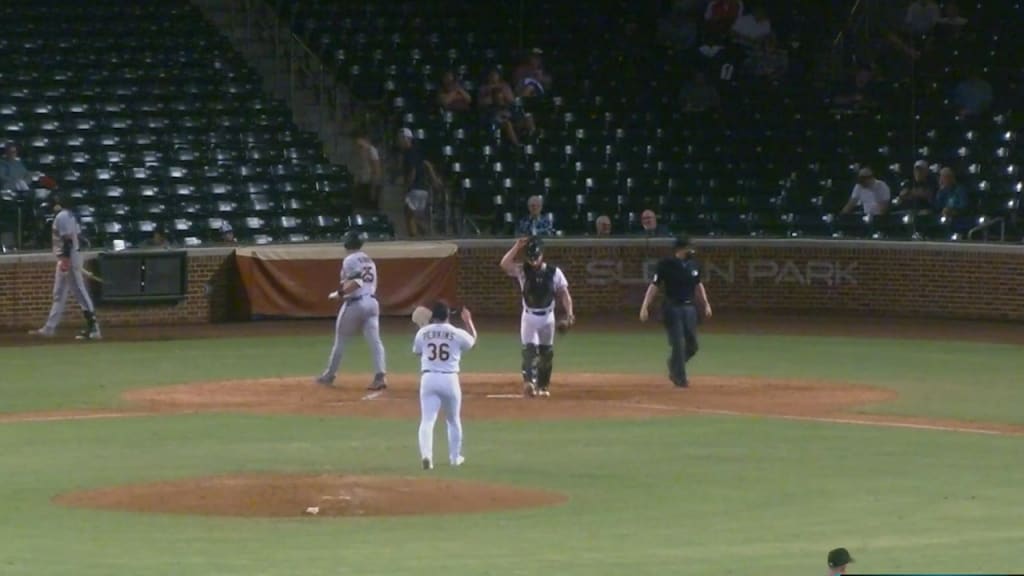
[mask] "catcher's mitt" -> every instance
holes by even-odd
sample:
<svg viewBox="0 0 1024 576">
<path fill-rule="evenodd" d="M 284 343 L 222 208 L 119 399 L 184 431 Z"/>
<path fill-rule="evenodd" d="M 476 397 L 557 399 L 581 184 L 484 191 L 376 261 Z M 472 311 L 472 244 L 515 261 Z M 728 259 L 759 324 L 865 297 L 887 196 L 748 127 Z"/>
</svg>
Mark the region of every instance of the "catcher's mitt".
<svg viewBox="0 0 1024 576">
<path fill-rule="evenodd" d="M 574 316 L 567 316 L 557 322 L 556 327 L 559 333 L 565 334 L 571 329 L 575 322 Z"/>
</svg>

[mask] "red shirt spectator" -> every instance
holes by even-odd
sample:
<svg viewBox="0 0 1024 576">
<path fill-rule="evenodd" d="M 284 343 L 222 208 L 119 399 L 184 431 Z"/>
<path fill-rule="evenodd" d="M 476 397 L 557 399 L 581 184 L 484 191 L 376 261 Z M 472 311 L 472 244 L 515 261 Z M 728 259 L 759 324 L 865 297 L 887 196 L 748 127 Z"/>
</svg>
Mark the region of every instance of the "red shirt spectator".
<svg viewBox="0 0 1024 576">
<path fill-rule="evenodd" d="M 724 34 L 728 32 L 739 17 L 743 12 L 744 6 L 742 0 L 713 0 L 708 5 L 705 11 L 705 19 L 707 30 L 712 33 L 717 34 Z"/>
</svg>

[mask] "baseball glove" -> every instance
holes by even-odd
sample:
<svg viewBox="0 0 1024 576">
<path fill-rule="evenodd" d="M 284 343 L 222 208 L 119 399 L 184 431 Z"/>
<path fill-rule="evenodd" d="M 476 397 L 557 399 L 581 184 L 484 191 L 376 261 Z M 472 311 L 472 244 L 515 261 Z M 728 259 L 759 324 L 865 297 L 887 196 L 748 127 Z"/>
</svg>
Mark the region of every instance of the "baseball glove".
<svg viewBox="0 0 1024 576">
<path fill-rule="evenodd" d="M 417 306 L 412 313 L 411 318 L 413 323 L 420 327 L 424 326 L 430 322 L 432 315 L 432 313 L 430 309 L 423 306 Z"/>
<path fill-rule="evenodd" d="M 557 322 L 556 327 L 559 333 L 564 334 L 568 332 L 573 326 L 575 322 L 575 316 L 567 316 Z"/>
</svg>

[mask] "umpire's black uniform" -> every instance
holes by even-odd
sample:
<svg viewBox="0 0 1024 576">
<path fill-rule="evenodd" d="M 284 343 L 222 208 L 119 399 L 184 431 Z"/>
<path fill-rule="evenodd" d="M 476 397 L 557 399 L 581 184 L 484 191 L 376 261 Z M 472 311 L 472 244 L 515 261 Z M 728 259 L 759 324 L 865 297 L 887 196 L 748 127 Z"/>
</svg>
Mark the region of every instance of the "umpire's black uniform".
<svg viewBox="0 0 1024 576">
<path fill-rule="evenodd" d="M 697 327 L 699 318 L 696 304 L 705 305 L 706 295 L 701 284 L 701 272 L 689 249 L 689 240 L 684 236 L 680 236 L 674 241 L 675 255 L 659 261 L 651 286 L 656 287 L 663 292 L 663 321 L 671 349 L 671 355 L 668 361 L 669 377 L 676 387 L 688 387 L 688 382 L 685 365 L 698 351 Z M 650 289 L 644 305 L 645 310 L 653 293 Z"/>
</svg>

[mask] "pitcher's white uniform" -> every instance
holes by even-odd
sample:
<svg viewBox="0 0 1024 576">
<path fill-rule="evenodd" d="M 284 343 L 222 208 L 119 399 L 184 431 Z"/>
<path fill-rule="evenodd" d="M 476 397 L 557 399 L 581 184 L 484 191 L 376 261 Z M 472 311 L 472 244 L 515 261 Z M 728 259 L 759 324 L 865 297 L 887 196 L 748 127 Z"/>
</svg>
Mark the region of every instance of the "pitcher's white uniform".
<svg viewBox="0 0 1024 576">
<path fill-rule="evenodd" d="M 536 346 L 553 346 L 555 331 L 555 317 L 556 295 L 563 290 L 568 288 L 568 281 L 560 268 L 554 266 L 553 282 L 554 294 L 551 294 L 551 304 L 543 308 L 533 308 L 528 305 L 525 295 L 527 291 L 527 276 L 524 271 L 523 265 L 516 265 L 516 277 L 519 282 L 521 291 L 524 295 L 522 299 L 521 332 L 521 341 L 523 345 L 532 344 Z M 540 270 L 544 270 L 551 265 L 545 262 Z"/>
<path fill-rule="evenodd" d="M 419 431 L 419 445 L 421 458 L 432 465 L 433 459 L 433 432 L 439 409 L 444 409 L 447 425 L 450 463 L 457 466 L 462 463 L 461 391 L 459 377 L 461 354 L 475 345 L 475 338 L 465 330 L 444 322 L 426 324 L 415 335 L 412 351 L 421 357 L 421 382 L 420 386 L 421 420 Z"/>
</svg>

